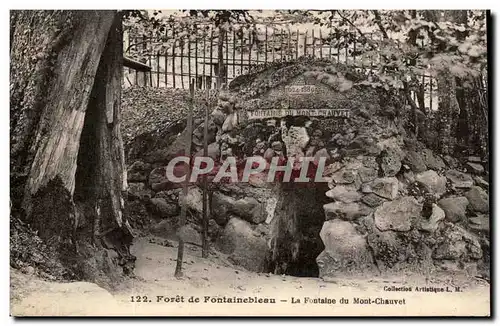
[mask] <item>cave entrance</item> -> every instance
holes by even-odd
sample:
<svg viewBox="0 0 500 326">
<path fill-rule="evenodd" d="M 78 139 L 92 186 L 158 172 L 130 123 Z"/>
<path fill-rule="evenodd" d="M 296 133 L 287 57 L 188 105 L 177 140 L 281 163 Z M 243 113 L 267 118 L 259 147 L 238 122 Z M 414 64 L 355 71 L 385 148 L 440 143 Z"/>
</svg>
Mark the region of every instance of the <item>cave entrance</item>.
<svg viewBox="0 0 500 326">
<path fill-rule="evenodd" d="M 315 258 L 325 249 L 319 235 L 324 221 L 324 214 L 323 205 L 330 201 L 325 194 L 328 189 L 327 183 L 304 184 L 296 183 L 283 183 L 278 186 L 278 200 L 271 226 L 272 234 L 271 246 L 270 272 L 277 274 L 283 274 L 300 277 L 319 277 L 319 270 Z"/>
</svg>

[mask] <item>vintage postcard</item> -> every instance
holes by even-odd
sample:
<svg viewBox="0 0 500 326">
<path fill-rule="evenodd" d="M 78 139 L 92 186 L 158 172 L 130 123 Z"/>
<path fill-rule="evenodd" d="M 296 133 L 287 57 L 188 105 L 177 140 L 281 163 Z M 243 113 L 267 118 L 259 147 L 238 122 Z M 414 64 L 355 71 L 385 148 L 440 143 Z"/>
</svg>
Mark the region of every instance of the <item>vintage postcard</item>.
<svg viewBox="0 0 500 326">
<path fill-rule="evenodd" d="M 490 81 L 488 55 L 490 12 L 484 10 L 11 10 L 10 17 L 10 312 L 12 316 L 456 316 L 490 317 L 490 152 L 489 105 Z"/>
</svg>

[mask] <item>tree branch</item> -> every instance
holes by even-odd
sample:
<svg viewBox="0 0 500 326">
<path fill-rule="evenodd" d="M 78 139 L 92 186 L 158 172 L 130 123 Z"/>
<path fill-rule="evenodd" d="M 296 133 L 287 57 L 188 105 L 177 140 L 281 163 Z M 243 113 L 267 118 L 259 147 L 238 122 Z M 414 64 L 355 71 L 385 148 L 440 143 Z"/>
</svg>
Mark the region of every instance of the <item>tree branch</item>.
<svg viewBox="0 0 500 326">
<path fill-rule="evenodd" d="M 389 39 L 388 35 L 384 27 L 383 28 L 381 17 L 378 11 L 376 10 L 372 10 L 372 11 L 375 16 L 375 22 L 379 28 L 379 29 L 383 35 L 384 39 Z"/>
<path fill-rule="evenodd" d="M 146 40 L 146 41 L 139 42 L 132 44 L 131 44 L 126 48 L 124 52 L 126 53 L 129 52 L 132 47 L 140 45 L 147 44 L 151 41 L 150 40 Z"/>
<path fill-rule="evenodd" d="M 341 14 L 339 10 L 336 10 L 337 14 L 345 21 L 350 25 L 356 29 L 356 30 L 360 35 L 362 37 L 368 42 L 369 42 L 369 40 L 359 28 L 352 22 L 346 17 Z M 373 47 L 371 44 L 369 45 Z"/>
<path fill-rule="evenodd" d="M 408 103 L 411 107 L 413 112 L 412 123 L 414 128 L 414 132 L 417 137 L 418 137 L 419 132 L 417 115 L 421 115 L 425 117 L 427 116 L 421 111 L 417 105 L 413 100 L 411 97 L 410 89 L 408 83 L 409 82 L 404 81 L 403 84 L 404 86 L 403 91 L 406 99 Z"/>
<path fill-rule="evenodd" d="M 408 87 L 407 83 L 405 83 L 404 91 L 405 97 L 412 108 L 412 109 L 416 111 L 420 111 L 418 106 L 417 105 L 413 100 L 411 97 L 410 91 Z"/>
</svg>

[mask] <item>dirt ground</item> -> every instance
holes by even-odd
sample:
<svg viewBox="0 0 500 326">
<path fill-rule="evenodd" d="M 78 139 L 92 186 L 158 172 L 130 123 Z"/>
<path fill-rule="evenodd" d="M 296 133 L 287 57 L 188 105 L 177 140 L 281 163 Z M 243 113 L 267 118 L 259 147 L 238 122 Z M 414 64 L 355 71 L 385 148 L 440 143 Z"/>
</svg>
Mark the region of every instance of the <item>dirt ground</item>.
<svg viewBox="0 0 500 326">
<path fill-rule="evenodd" d="M 60 283 L 48 282 L 31 275 L 24 274 L 11 268 L 11 316 L 54 315 L 91 316 L 113 315 L 118 316 L 200 316 L 228 315 L 249 316 L 254 315 L 275 316 L 292 315 L 296 316 L 315 315 L 323 316 L 410 315 L 427 315 L 450 316 L 467 315 L 486 316 L 490 314 L 490 290 L 488 282 L 479 279 L 446 275 L 393 275 L 382 278 L 323 280 L 316 278 L 301 278 L 248 272 L 231 265 L 223 255 L 213 251 L 208 259 L 201 258 L 201 248 L 189 245 L 185 252 L 184 277 L 178 280 L 173 276 L 177 251 L 176 247 L 167 247 L 161 244 L 164 240 L 151 237 L 137 238 L 132 250 L 137 257 L 136 277 L 125 280 L 116 290 L 109 292 L 92 283 L 84 282 Z M 441 288 L 448 292 L 418 292 L 416 288 L 427 287 Z M 412 288 L 412 292 L 390 291 L 392 286 L 399 287 L 404 286 Z M 245 299 L 247 303 L 227 303 L 228 299 Z M 275 303 L 252 303 L 266 298 L 270 301 L 274 299 Z M 461 291 L 456 291 L 457 285 Z"/>
</svg>

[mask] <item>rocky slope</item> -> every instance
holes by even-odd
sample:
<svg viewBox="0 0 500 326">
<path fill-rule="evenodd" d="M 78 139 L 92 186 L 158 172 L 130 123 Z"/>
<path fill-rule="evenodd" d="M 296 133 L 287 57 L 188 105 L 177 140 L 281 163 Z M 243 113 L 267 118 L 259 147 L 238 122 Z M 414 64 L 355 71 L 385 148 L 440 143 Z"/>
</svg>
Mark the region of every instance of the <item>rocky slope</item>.
<svg viewBox="0 0 500 326">
<path fill-rule="evenodd" d="M 259 155 L 268 161 L 275 157 L 307 156 L 326 159 L 325 176 L 328 182 L 312 185 L 314 191 L 278 182 L 268 183 L 253 177 L 248 183 L 226 184 L 213 184 L 210 191 L 210 236 L 214 246 L 228 255 L 231 261 L 253 271 L 268 271 L 297 275 L 326 277 L 352 274 L 389 273 L 405 270 L 413 271 L 456 270 L 472 274 L 489 273 L 489 230 L 488 173 L 485 158 L 440 156 L 414 138 L 404 127 L 405 106 L 396 93 L 376 90 L 363 85 L 363 77 L 345 67 L 324 61 L 281 63 L 235 81 L 228 90 L 218 95 L 217 104 L 212 107 L 209 123 L 209 155 L 219 162 L 230 155 L 242 160 L 251 155 Z M 201 189 L 195 185 L 190 188 L 187 200 L 189 211 L 188 226 L 179 231 L 177 227 L 180 188 L 165 178 L 165 167 L 171 158 L 184 153 L 185 121 L 174 124 L 162 123 L 155 127 L 160 133 L 146 132 L 131 138 L 127 148 L 129 155 L 129 197 L 127 213 L 134 227 L 148 228 L 157 235 L 175 238 L 180 234 L 191 243 L 200 244 Z M 289 97 L 284 90 L 287 85 L 313 84 L 319 93 L 298 97 L 293 103 L 308 111 L 320 108 L 350 110 L 350 118 L 272 118 L 248 120 L 248 111 L 277 108 Z M 195 119 L 192 155 L 199 155 L 202 145 L 203 119 Z M 123 102 L 131 104 L 123 110 L 139 110 L 133 102 Z M 310 266 L 304 271 L 297 266 Z"/>
</svg>

